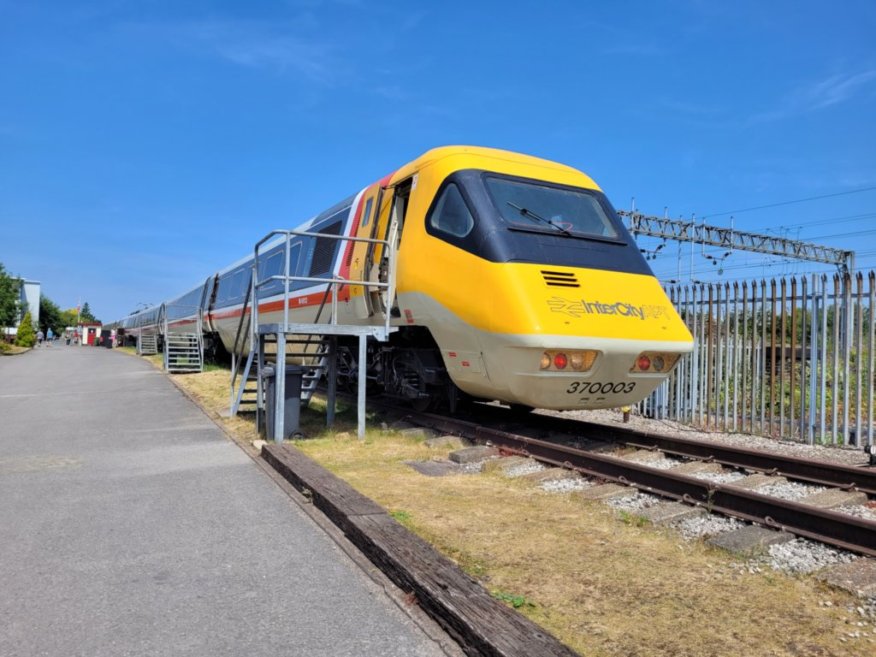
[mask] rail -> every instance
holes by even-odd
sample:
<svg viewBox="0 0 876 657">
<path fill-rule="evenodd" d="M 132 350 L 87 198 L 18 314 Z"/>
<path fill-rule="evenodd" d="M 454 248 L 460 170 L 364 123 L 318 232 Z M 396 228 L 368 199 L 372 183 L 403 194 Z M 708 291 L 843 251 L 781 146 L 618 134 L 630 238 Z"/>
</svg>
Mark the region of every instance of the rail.
<svg viewBox="0 0 876 657">
<path fill-rule="evenodd" d="M 622 483 L 646 492 L 670 498 L 772 528 L 781 530 L 868 556 L 876 556 L 876 522 L 746 490 L 652 467 L 616 457 L 592 452 L 508 432 L 459 419 L 423 413 L 408 415 L 419 423 L 443 431 L 460 434 L 479 442 L 487 442 L 509 453 L 520 454 L 553 466 L 573 469 L 585 475 Z"/>
</svg>

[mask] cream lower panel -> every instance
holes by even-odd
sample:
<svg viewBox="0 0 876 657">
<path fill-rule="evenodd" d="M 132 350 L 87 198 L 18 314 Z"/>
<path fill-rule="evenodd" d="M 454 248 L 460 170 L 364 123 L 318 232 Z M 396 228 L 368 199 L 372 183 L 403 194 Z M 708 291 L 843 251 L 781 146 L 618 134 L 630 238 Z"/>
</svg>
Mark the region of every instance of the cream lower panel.
<svg viewBox="0 0 876 657">
<path fill-rule="evenodd" d="M 595 338 L 584 335 L 580 336 L 531 334 L 498 334 L 479 330 L 467 324 L 436 301 L 423 294 L 407 293 L 399 301 L 409 309 L 416 324 L 427 326 L 438 344 L 447 370 L 456 385 L 471 395 L 541 408 L 559 409 L 608 408 L 635 403 L 650 394 L 667 376 L 658 374 L 630 374 L 634 361 L 642 351 L 663 351 L 682 354 L 690 351 L 691 343 L 662 340 Z M 586 373 L 545 371 L 540 369 L 541 357 L 545 350 L 572 350 L 595 349 L 600 354 L 592 369 Z"/>
</svg>

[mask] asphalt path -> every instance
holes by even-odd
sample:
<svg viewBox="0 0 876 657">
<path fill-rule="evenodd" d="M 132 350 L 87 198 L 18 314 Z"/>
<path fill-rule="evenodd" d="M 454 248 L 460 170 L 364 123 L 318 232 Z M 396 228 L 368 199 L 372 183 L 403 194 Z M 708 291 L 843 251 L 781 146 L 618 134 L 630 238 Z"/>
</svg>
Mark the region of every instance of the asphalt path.
<svg viewBox="0 0 876 657">
<path fill-rule="evenodd" d="M 3 657 L 168 655 L 239 656 L 438 656 L 446 653 L 300 509 L 300 507 L 162 374 L 143 360 L 110 350 L 54 344 L 16 357 L 0 357 L 0 653 Z"/>
</svg>

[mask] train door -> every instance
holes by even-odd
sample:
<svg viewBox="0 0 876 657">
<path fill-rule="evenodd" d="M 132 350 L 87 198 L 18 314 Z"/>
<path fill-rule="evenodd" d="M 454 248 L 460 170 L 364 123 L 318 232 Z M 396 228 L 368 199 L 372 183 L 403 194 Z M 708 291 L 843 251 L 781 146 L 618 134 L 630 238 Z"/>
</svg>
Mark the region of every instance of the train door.
<svg viewBox="0 0 876 657">
<path fill-rule="evenodd" d="M 362 213 L 357 226 L 356 237 L 365 238 L 371 238 L 375 230 L 382 200 L 385 196 L 385 187 L 376 186 L 366 192 Z M 362 281 L 367 280 L 367 273 L 371 269 L 366 264 L 370 251 L 370 244 L 363 242 L 355 242 L 352 246 L 348 264 L 350 280 Z M 351 288 L 351 295 L 350 299 L 356 315 L 359 319 L 366 319 L 374 314 L 372 308 L 370 295 L 366 293 L 364 286 L 354 284 Z"/>
<path fill-rule="evenodd" d="M 375 202 L 375 217 L 371 222 L 370 234 L 363 235 L 361 230 L 359 235 L 387 241 L 392 247 L 388 250 L 381 244 L 368 244 L 363 257 L 359 263 L 360 270 L 351 270 L 352 277 L 373 282 L 388 283 L 391 293 L 387 289 L 370 288 L 357 298 L 357 316 L 364 319 L 379 313 L 389 312 L 398 317 L 398 310 L 395 306 L 396 253 L 400 244 L 410 194 L 415 185 L 416 175 L 388 188 L 379 188 Z"/>
</svg>

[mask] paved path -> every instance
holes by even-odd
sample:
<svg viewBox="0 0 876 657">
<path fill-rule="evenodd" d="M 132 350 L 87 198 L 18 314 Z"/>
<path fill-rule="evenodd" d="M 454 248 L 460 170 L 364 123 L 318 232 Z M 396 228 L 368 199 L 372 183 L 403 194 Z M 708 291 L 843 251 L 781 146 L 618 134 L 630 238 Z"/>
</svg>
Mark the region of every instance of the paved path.
<svg viewBox="0 0 876 657">
<path fill-rule="evenodd" d="M 100 348 L 56 346 L 13 357 L 0 357 L 0 653 L 3 657 L 169 655 L 235 656 L 437 656 L 445 654 L 337 546 L 287 495 L 159 372 L 138 358 Z"/>
</svg>

